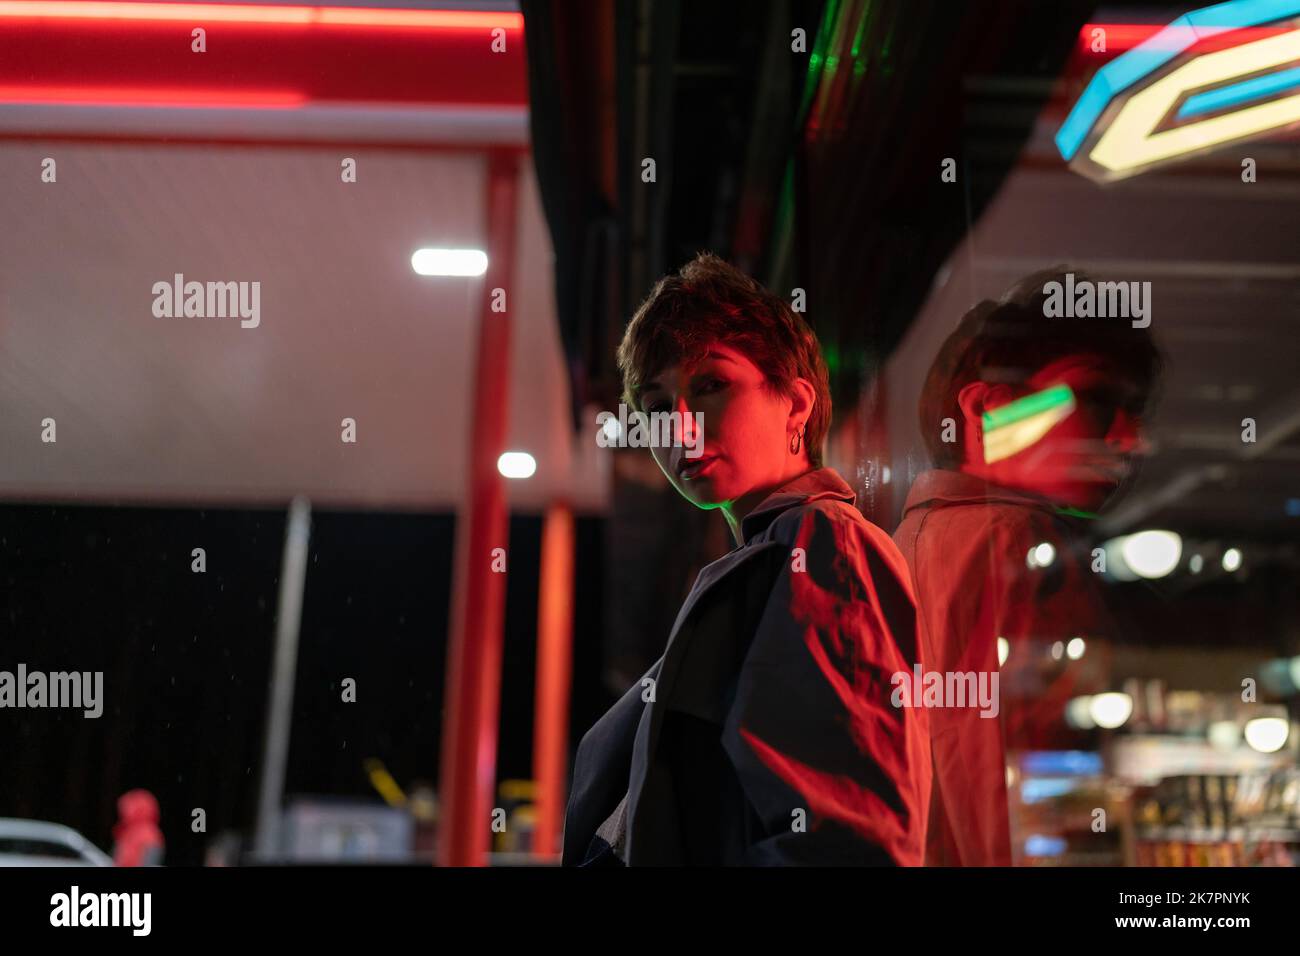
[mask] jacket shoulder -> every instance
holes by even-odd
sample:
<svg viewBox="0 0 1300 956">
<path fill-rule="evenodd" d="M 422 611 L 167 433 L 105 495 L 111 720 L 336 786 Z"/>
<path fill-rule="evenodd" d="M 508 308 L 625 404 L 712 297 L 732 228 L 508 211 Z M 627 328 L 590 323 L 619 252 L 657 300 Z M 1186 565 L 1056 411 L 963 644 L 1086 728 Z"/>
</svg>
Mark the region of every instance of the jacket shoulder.
<svg viewBox="0 0 1300 956">
<path fill-rule="evenodd" d="M 1034 547 L 1045 542 L 1059 549 L 1069 538 L 1068 532 L 1054 515 L 1045 510 L 1028 506 L 1001 503 L 944 507 L 928 510 L 911 529 L 916 552 L 914 556 L 920 577 L 930 574 L 946 575 L 976 573 L 969 568 L 1005 567 L 1008 572 L 1022 572 L 1027 554 Z"/>
<path fill-rule="evenodd" d="M 823 550 L 834 549 L 847 557 L 861 557 L 877 568 L 882 564 L 894 576 L 901 579 L 910 595 L 911 589 L 910 577 L 904 557 L 892 537 L 865 517 L 855 506 L 841 499 L 818 499 L 789 509 L 772 524 L 771 539 L 787 545 Z"/>
<path fill-rule="evenodd" d="M 911 510 L 907 516 L 921 522 L 930 530 L 944 529 L 963 534 L 975 533 L 983 537 L 991 537 L 998 540 L 1017 541 L 1031 539 L 1042 540 L 1042 536 L 1057 532 L 1057 519 L 1051 512 L 1029 505 L 995 501 L 985 502 L 964 502 L 960 504 Z"/>
<path fill-rule="evenodd" d="M 842 533 L 866 531 L 873 527 L 856 507 L 841 499 L 817 499 L 789 508 L 776 518 L 771 527 L 771 539 L 792 544 L 802 532 Z"/>
</svg>

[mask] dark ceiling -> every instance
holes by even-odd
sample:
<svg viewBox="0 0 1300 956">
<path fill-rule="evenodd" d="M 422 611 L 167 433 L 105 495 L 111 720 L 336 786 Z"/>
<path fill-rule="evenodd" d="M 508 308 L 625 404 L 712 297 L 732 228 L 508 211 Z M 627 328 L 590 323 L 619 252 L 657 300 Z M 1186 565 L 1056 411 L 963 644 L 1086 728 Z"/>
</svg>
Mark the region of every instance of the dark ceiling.
<svg viewBox="0 0 1300 956">
<path fill-rule="evenodd" d="M 772 0 L 758 4 L 727 0 L 550 4 L 525 1 L 535 152 L 556 248 L 562 332 L 573 363 L 576 408 L 591 400 L 604 407 L 617 398 L 612 355 L 627 317 L 654 280 L 705 248 L 732 259 L 777 290 L 806 289 L 811 320 L 825 345 L 837 399 L 854 395 L 913 318 L 944 259 L 1002 182 L 1094 4 L 1087 2 L 904 0 Z M 960 189 L 942 188 L 938 167 L 945 156 L 960 163 Z M 643 159 L 656 159 L 657 182 L 642 182 Z M 806 49 L 792 51 L 794 30 L 805 30 Z M 980 77 L 1013 78 L 1011 83 L 978 83 Z"/>
</svg>

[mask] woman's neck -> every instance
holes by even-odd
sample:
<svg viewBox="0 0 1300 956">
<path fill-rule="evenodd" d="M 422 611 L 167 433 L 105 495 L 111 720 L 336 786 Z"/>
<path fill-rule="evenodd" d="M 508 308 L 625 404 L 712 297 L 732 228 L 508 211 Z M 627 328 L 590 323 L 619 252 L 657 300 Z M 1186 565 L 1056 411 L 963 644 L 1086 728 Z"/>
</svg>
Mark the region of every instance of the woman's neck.
<svg viewBox="0 0 1300 956">
<path fill-rule="evenodd" d="M 805 459 L 794 462 L 785 475 L 775 481 L 769 482 L 722 506 L 723 513 L 737 546 L 743 546 L 744 542 L 742 527 L 744 518 L 754 510 L 769 496 L 785 486 L 817 468 Z"/>
</svg>

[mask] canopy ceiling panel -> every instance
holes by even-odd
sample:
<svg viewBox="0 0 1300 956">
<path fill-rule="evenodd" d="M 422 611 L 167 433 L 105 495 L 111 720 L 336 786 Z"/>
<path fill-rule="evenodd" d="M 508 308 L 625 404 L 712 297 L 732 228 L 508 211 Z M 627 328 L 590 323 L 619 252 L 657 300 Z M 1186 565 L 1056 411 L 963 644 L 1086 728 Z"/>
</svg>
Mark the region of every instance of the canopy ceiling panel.
<svg viewBox="0 0 1300 956">
<path fill-rule="evenodd" d="M 482 279 L 420 276 L 410 266 L 411 253 L 421 246 L 484 248 L 485 161 L 479 153 L 356 151 L 358 182 L 343 184 L 338 149 L 221 147 L 22 142 L 0 144 L 0 168 L 7 183 L 0 214 L 15 227 L 0 235 L 0 489 L 5 498 L 274 503 L 299 492 L 326 506 L 452 508 L 462 497 L 473 414 L 469 397 Z M 572 454 L 566 379 L 549 287 L 549 243 L 527 162 L 523 163 L 518 253 L 512 290 L 512 436 L 538 459 L 538 476 L 511 486 L 516 506 L 531 507 L 570 489 Z M 155 317 L 153 286 L 178 274 L 188 282 L 260 282 L 260 317 L 255 328 L 237 318 Z M 41 183 L 41 160 L 57 160 L 57 183 Z M 357 421 L 356 444 L 341 441 L 343 418 Z M 57 442 L 42 442 L 42 419 L 55 419 Z"/>
</svg>

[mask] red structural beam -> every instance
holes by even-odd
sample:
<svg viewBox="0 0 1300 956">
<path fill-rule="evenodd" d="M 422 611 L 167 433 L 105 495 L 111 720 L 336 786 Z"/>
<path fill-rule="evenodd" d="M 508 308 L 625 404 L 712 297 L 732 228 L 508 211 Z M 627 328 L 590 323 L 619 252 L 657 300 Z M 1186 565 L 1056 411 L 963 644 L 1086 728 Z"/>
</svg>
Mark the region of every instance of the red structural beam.
<svg viewBox="0 0 1300 956">
<path fill-rule="evenodd" d="M 239 97 L 270 98 L 280 108 L 317 103 L 384 103 L 483 106 L 522 106 L 528 99 L 523 20 L 520 13 L 253 5 L 15 1 L 0 3 L 0 103 L 100 103 L 106 105 L 242 105 Z M 205 28 L 206 53 L 192 52 L 191 30 Z M 493 52 L 493 41 L 504 42 L 504 52 Z M 235 99 L 217 101 L 219 92 Z"/>
<path fill-rule="evenodd" d="M 564 818 L 568 763 L 568 720 L 571 689 L 575 543 L 574 514 L 564 501 L 551 504 L 546 514 L 542 538 L 539 595 L 533 762 L 533 773 L 537 784 L 536 820 L 532 852 L 541 858 L 559 855 Z"/>
<path fill-rule="evenodd" d="M 472 402 L 467 412 L 471 419 L 467 509 L 458 517 L 456 565 L 453 574 L 453 617 L 449 643 L 439 785 L 441 796 L 438 859 L 443 866 L 484 866 L 491 832 L 498 732 L 506 573 L 509 569 L 507 508 L 504 481 L 496 462 L 505 448 L 508 427 L 511 281 L 515 256 L 518 156 L 508 151 L 490 155 L 487 202 L 488 267 L 483 286 Z M 506 289 L 506 311 L 492 311 L 494 288 Z"/>
</svg>

